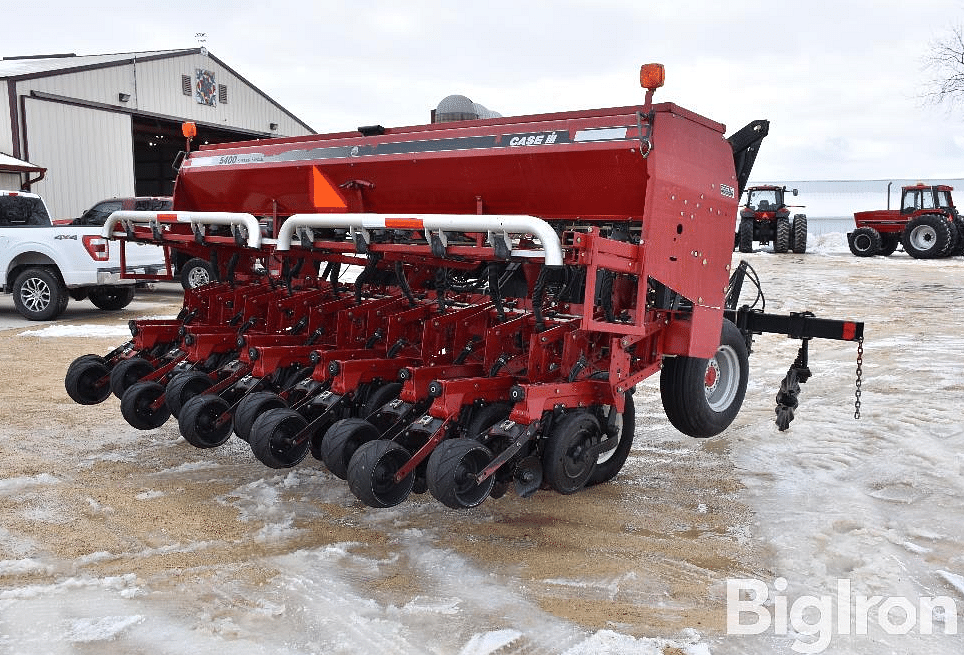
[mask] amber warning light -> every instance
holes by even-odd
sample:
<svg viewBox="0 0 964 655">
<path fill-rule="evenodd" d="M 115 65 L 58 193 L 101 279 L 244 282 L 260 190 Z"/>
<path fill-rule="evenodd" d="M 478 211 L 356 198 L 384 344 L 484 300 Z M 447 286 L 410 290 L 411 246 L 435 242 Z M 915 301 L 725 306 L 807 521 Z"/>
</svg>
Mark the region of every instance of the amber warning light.
<svg viewBox="0 0 964 655">
<path fill-rule="evenodd" d="M 197 132 L 196 124 L 193 122 L 184 122 L 182 125 L 182 133 L 186 140 L 185 150 L 190 153 L 191 147 L 191 139 L 196 136 Z"/>
<path fill-rule="evenodd" d="M 640 76 L 640 83 L 642 87 L 648 90 L 654 90 L 663 86 L 665 82 L 665 67 L 661 64 L 655 63 L 641 65 Z"/>
<path fill-rule="evenodd" d="M 648 105 L 652 101 L 652 97 L 655 89 L 662 87 L 665 82 L 665 68 L 662 64 L 656 63 L 649 63 L 641 66 L 640 73 L 640 81 L 641 87 L 647 90 L 645 101 Z"/>
</svg>

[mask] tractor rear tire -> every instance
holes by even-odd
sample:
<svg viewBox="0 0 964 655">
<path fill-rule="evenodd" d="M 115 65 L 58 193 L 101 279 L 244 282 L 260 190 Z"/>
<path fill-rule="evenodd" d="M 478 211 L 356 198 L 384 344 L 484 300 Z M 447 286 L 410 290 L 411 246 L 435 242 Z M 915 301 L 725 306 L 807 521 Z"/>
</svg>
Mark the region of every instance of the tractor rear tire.
<svg viewBox="0 0 964 655">
<path fill-rule="evenodd" d="M 882 236 L 877 230 L 871 227 L 860 227 L 848 234 L 848 244 L 852 254 L 858 257 L 871 257 L 877 255 L 882 249 Z"/>
<path fill-rule="evenodd" d="M 791 242 L 791 248 L 794 253 L 799 254 L 805 254 L 807 247 L 808 228 L 806 215 L 800 214 L 794 216 L 792 227 Z"/>
<path fill-rule="evenodd" d="M 709 359 L 681 356 L 664 358 L 660 379 L 660 388 L 663 407 L 667 417 L 673 426 L 686 435 L 697 438 L 703 438 L 715 436 L 727 428 L 737 416 L 744 400 L 748 380 L 749 364 L 746 342 L 741 332 L 731 321 L 724 319 L 720 345 L 715 355 Z"/>
<path fill-rule="evenodd" d="M 953 223 L 953 228 L 956 235 L 956 239 L 953 246 L 950 248 L 947 256 L 958 256 L 964 254 L 964 219 L 962 219 L 960 215 L 955 215 Z"/>
<path fill-rule="evenodd" d="M 739 252 L 744 253 L 751 253 L 753 250 L 753 237 L 754 223 L 753 219 L 741 219 L 738 236 L 739 242 Z"/>
<path fill-rule="evenodd" d="M 902 244 L 906 252 L 913 257 L 919 259 L 934 259 L 946 256 L 953 244 L 952 225 L 942 216 L 938 214 L 924 214 L 910 221 L 904 229 L 901 239 Z"/>
<path fill-rule="evenodd" d="M 776 219 L 775 232 L 773 247 L 776 253 L 785 253 L 789 252 L 791 233 L 789 219 L 785 217 Z"/>
<path fill-rule="evenodd" d="M 478 506 L 488 497 L 496 482 L 495 476 L 491 475 L 480 484 L 474 479 L 494 459 L 491 450 L 477 440 L 470 438 L 452 438 L 443 441 L 434 449 L 429 457 L 426 470 L 428 488 L 433 497 L 449 508 L 462 509 Z"/>
</svg>

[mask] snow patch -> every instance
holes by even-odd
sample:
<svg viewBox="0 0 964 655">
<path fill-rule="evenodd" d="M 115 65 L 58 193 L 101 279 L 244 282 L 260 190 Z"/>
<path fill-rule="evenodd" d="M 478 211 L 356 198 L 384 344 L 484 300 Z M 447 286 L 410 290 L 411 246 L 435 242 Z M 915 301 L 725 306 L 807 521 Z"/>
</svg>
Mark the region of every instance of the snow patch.
<svg viewBox="0 0 964 655">
<path fill-rule="evenodd" d="M 511 629 L 502 629 L 473 635 L 467 644 L 459 651 L 459 655 L 489 655 L 494 652 L 511 644 L 523 635 L 521 632 Z"/>
<path fill-rule="evenodd" d="M 51 485 L 58 484 L 59 480 L 53 475 L 47 473 L 43 473 L 35 476 L 27 476 L 3 479 L 0 479 L 0 494 L 12 494 L 37 485 Z"/>
<path fill-rule="evenodd" d="M 78 619 L 72 622 L 65 634 L 65 640 L 74 643 L 89 643 L 99 641 L 112 641 L 122 632 L 131 626 L 136 625 L 145 621 L 145 617 L 138 615 L 132 616 L 111 616 L 100 618 L 90 618 Z"/>
<path fill-rule="evenodd" d="M 964 576 L 943 570 L 939 570 L 935 572 L 939 575 L 959 592 L 964 596 Z"/>
<path fill-rule="evenodd" d="M 47 566 L 32 558 L 15 560 L 0 560 L 0 577 L 21 575 L 35 573 L 50 573 L 53 567 Z"/>
<path fill-rule="evenodd" d="M 77 337 L 130 337 L 130 330 L 126 323 L 122 325 L 97 325 L 93 324 L 77 325 L 53 325 L 43 328 L 28 330 L 18 333 L 20 337 L 29 336 L 44 338 Z"/>
</svg>

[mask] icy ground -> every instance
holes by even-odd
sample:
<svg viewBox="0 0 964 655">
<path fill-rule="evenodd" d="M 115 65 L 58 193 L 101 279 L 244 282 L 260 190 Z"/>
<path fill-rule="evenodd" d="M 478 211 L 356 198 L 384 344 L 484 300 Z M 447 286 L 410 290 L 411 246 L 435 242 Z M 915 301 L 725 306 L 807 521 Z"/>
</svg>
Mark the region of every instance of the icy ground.
<svg viewBox="0 0 964 655">
<path fill-rule="evenodd" d="M 76 457 L 54 444 L 44 465 L 19 469 L 10 461 L 30 432 L 4 426 L 0 494 L 0 653 L 348 653 L 705 655 L 791 653 L 815 638 L 774 627 L 754 636 L 727 635 L 723 603 L 727 578 L 754 578 L 766 584 L 771 598 L 765 607 L 773 616 L 806 595 L 834 597 L 832 633 L 824 653 L 951 655 L 964 651 L 961 634 L 948 634 L 954 616 L 937 616 L 930 634 L 906 622 L 906 634 L 887 634 L 873 610 L 864 635 L 853 615 L 846 626 L 837 621 L 839 579 L 848 581 L 853 595 L 901 598 L 917 608 L 920 598 L 945 596 L 956 602 L 957 633 L 964 631 L 964 382 L 964 260 L 915 261 L 900 252 L 888 258 L 856 259 L 839 234 L 811 235 L 811 252 L 802 256 L 758 252 L 745 256 L 762 279 L 769 312 L 812 310 L 820 317 L 862 319 L 866 326 L 860 420 L 854 421 L 855 344 L 814 341 L 811 348 L 812 379 L 803 386 L 797 418 L 784 434 L 773 426 L 773 395 L 798 345 L 777 335 L 756 338 L 746 404 L 730 430 L 711 441 L 688 440 L 671 429 L 661 413 L 655 377 L 638 387 L 636 444 L 624 471 L 610 487 L 565 498 L 542 492 L 527 502 L 510 495 L 467 513 L 451 512 L 422 496 L 390 510 L 370 510 L 355 502 L 343 483 L 309 461 L 290 472 L 259 469 L 237 439 L 213 453 L 190 450 L 170 425 L 148 434 L 123 429 L 115 399 L 69 436 L 85 444 Z M 588 558 L 617 559 L 594 542 L 614 543 L 648 530 L 652 549 L 620 554 L 618 567 L 600 569 L 567 559 L 541 570 L 533 560 L 569 530 L 587 540 Z M 214 501 L 198 501 L 200 518 L 182 504 L 184 531 L 169 527 L 147 540 L 124 533 L 125 519 L 136 514 L 146 523 L 162 502 L 201 493 L 208 487 Z M 71 499 L 76 472 L 110 464 L 131 466 L 117 485 L 128 497 L 82 489 L 79 508 Z M 82 530 L 93 518 L 117 529 L 112 546 L 92 550 L 78 533 L 72 560 L 66 544 L 42 536 Z M 4 333 L 5 349 L 78 337 L 83 327 L 58 325 Z M 590 621 L 578 604 L 624 607 L 626 612 Z M 732 549 L 734 562 L 708 557 L 697 567 L 691 554 Z M 501 532 L 509 520 L 531 525 L 507 543 Z M 568 525 L 548 507 L 566 507 L 579 519 Z M 463 529 L 478 548 L 452 546 Z M 64 401 L 55 410 L 77 416 L 81 410 Z M 486 555 L 500 545 L 497 564 Z"/>
</svg>

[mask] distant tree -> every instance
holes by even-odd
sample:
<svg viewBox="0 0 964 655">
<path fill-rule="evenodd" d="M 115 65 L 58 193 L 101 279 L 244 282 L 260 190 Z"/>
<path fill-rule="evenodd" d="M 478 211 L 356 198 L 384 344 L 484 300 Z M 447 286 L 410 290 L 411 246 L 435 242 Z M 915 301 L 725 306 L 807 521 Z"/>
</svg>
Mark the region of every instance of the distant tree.
<svg viewBox="0 0 964 655">
<path fill-rule="evenodd" d="M 933 41 L 923 59 L 925 68 L 931 72 L 932 78 L 924 87 L 923 95 L 926 100 L 935 104 L 947 103 L 951 106 L 964 102 L 964 27 L 956 24 L 947 37 Z"/>
</svg>

